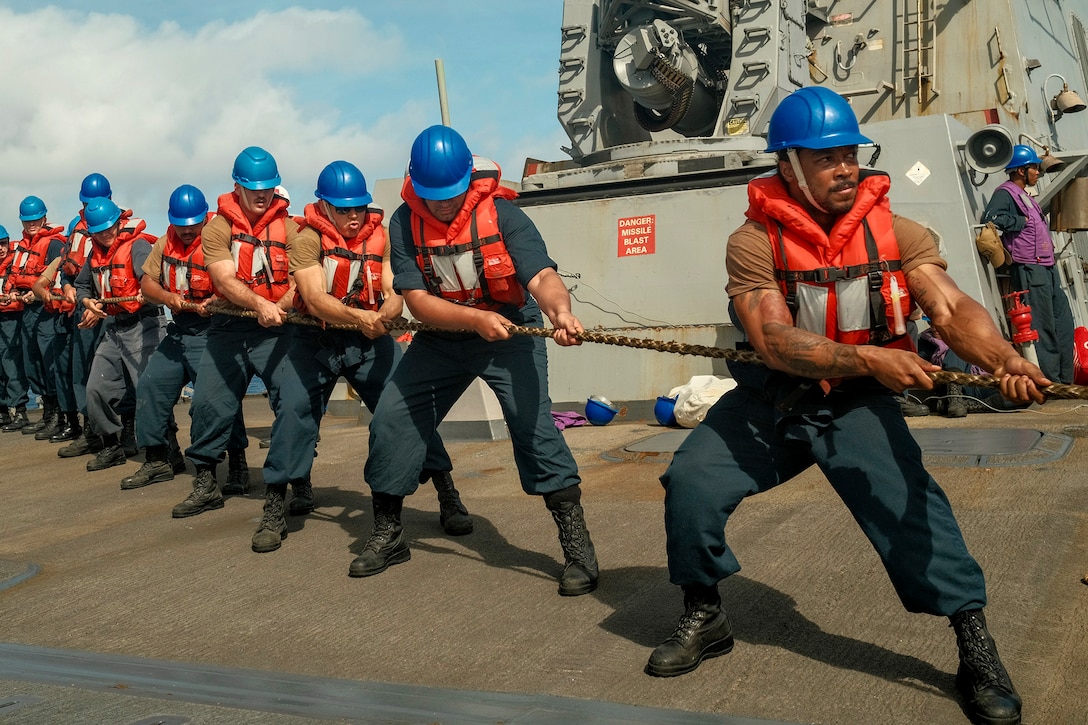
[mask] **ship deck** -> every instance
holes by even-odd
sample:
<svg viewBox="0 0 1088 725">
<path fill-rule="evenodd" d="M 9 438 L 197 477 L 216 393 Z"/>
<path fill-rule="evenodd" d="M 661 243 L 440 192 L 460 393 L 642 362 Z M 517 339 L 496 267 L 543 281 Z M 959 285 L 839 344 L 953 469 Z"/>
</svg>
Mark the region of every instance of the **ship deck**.
<svg viewBox="0 0 1088 725">
<path fill-rule="evenodd" d="M 680 591 L 667 582 L 660 476 L 668 462 L 672 432 L 646 421 L 619 418 L 608 426 L 571 428 L 564 432 L 584 475 L 584 508 L 602 568 L 599 590 L 574 599 L 557 596 L 555 579 L 563 561 L 551 519 L 539 500 L 524 495 L 517 482 L 508 441 L 448 442 L 457 483 L 476 521 L 474 534 L 451 539 L 439 527 L 435 496 L 427 486 L 405 502 L 404 520 L 413 558 L 372 578 L 350 579 L 346 570 L 371 530 L 370 494 L 361 477 L 368 432 L 355 418 L 325 418 L 313 478 L 320 506 L 311 516 L 290 519 L 290 533 L 279 552 L 255 555 L 248 544 L 263 507 L 258 441 L 272 424 L 266 398 L 245 399 L 254 487 L 219 510 L 175 521 L 169 511 L 189 490 L 191 474 L 130 492 L 117 485 L 143 458 L 95 474 L 84 471 L 87 458 L 58 459 L 55 445 L 10 432 L 0 436 L 0 718 L 6 723 L 532 723 L 946 723 L 967 722 L 955 691 L 956 648 L 947 620 L 904 612 L 873 551 L 821 475 L 815 470 L 741 505 L 730 524 L 730 541 L 745 569 L 720 586 L 738 640 L 734 651 L 680 678 L 656 679 L 642 673 L 649 651 L 670 633 L 681 610 Z M 1080 580 L 1088 570 L 1088 453 L 1084 409 L 1073 400 L 1013 413 L 910 419 L 911 428 L 929 440 L 931 469 L 950 497 L 970 548 L 988 575 L 990 629 L 1023 699 L 1025 723 L 1082 723 L 1088 692 L 1088 588 Z M 951 439 L 990 449 L 972 459 L 969 451 L 940 448 Z M 1025 453 L 992 449 L 1037 440 L 1044 449 Z M 188 425 L 188 409 L 178 405 L 179 422 Z"/>
</svg>

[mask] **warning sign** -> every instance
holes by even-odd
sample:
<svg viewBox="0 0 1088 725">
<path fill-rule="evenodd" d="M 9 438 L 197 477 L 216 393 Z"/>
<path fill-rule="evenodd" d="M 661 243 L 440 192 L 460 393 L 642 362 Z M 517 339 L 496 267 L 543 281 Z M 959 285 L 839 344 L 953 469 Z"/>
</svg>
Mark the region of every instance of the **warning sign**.
<svg viewBox="0 0 1088 725">
<path fill-rule="evenodd" d="M 655 253 L 655 236 L 656 222 L 655 215 L 649 215 L 636 217 L 622 218 L 618 220 L 618 258 L 651 254 Z"/>
</svg>

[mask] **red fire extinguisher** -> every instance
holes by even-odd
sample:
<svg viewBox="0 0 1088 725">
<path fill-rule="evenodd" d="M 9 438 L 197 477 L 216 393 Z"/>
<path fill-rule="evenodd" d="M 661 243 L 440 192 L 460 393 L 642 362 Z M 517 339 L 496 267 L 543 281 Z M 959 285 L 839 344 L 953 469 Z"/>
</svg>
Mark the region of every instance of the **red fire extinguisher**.
<svg viewBox="0 0 1088 725">
<path fill-rule="evenodd" d="M 1031 307 L 1023 302 L 1023 296 L 1028 293 L 1024 291 L 1015 291 L 1008 295 L 1004 295 L 1004 299 L 1012 299 L 1012 304 L 1009 308 L 1007 313 L 1013 328 L 1012 341 L 1020 347 L 1022 355 L 1031 362 L 1038 365 L 1038 361 L 1034 346 L 1034 342 L 1039 339 L 1039 332 L 1031 328 Z"/>
</svg>

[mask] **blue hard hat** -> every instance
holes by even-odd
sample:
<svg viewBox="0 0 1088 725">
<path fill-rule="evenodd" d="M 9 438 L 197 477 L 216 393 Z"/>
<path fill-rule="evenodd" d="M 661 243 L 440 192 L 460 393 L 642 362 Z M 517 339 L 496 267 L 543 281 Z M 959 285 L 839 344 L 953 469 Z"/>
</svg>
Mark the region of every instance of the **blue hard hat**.
<svg viewBox="0 0 1088 725">
<path fill-rule="evenodd" d="M 99 173 L 91 173 L 83 179 L 80 190 L 79 197 L 80 201 L 84 203 L 88 203 L 94 198 L 103 197 L 112 198 L 112 190 L 108 179 L 103 175 Z"/>
<path fill-rule="evenodd" d="M 820 86 L 811 86 L 797 90 L 782 100 L 773 113 L 769 124 L 767 153 L 791 148 L 822 149 L 869 144 L 874 142 L 860 133 L 857 118 L 848 102 L 839 94 Z"/>
<path fill-rule="evenodd" d="M 358 207 L 365 206 L 371 203 L 373 199 L 367 188 L 365 177 L 356 166 L 347 161 L 339 160 L 327 165 L 321 172 L 318 179 L 315 194 L 317 198 L 323 200 L 336 207 Z"/>
<path fill-rule="evenodd" d="M 276 162 L 272 155 L 260 147 L 252 146 L 246 148 L 236 157 L 232 174 L 234 181 L 245 188 L 253 190 L 261 190 L 274 188 L 280 184 L 281 180 Z"/>
<path fill-rule="evenodd" d="M 47 210 L 46 206 L 43 200 L 35 196 L 28 196 L 19 204 L 19 217 L 21 221 L 32 221 L 40 219 L 46 216 Z"/>
<path fill-rule="evenodd" d="M 1032 164 L 1041 164 L 1042 160 L 1032 148 L 1026 145 L 1018 144 L 1013 146 L 1012 156 L 1004 171 L 1010 171 Z"/>
<path fill-rule="evenodd" d="M 209 206 L 204 195 L 197 187 L 187 184 L 180 186 L 171 193 L 168 205 L 168 221 L 174 226 L 191 226 L 205 221 Z"/>
<path fill-rule="evenodd" d="M 447 200 L 464 193 L 469 187 L 473 166 L 473 157 L 463 137 L 452 128 L 440 124 L 426 129 L 415 139 L 411 151 L 409 173 L 413 188 L 420 198 L 431 200 Z"/>
<path fill-rule="evenodd" d="M 677 421 L 675 415 L 675 407 L 678 397 L 659 396 L 655 403 L 653 411 L 655 419 L 660 425 L 668 427 L 677 425 Z"/>
<path fill-rule="evenodd" d="M 92 234 L 100 232 L 110 228 L 117 222 L 121 214 L 120 208 L 107 197 L 97 197 L 88 202 L 84 212 L 84 217 L 87 223 L 88 232 Z"/>
<path fill-rule="evenodd" d="M 3 225 L 0 225 L 0 240 L 6 240 L 10 239 L 9 233 Z"/>
<path fill-rule="evenodd" d="M 585 415 L 588 421 L 593 425 L 607 425 L 616 415 L 619 411 L 612 406 L 611 402 L 606 399 L 599 396 L 592 396 L 587 400 L 585 408 Z"/>
</svg>

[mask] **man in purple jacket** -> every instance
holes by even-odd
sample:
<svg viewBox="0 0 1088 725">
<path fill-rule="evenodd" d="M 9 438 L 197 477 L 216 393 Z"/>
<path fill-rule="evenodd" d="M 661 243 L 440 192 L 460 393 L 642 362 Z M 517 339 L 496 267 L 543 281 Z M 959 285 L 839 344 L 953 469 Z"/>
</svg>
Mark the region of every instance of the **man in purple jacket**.
<svg viewBox="0 0 1088 725">
<path fill-rule="evenodd" d="M 1041 160 L 1031 147 L 1016 144 L 1011 160 L 1005 170 L 1010 178 L 996 189 L 983 214 L 981 222 L 993 222 L 1002 232 L 1002 241 L 1011 256 L 1010 275 L 1013 290 L 1027 290 L 1025 301 L 1032 309 L 1032 328 L 1040 334 L 1036 349 L 1039 366 L 1052 382 L 1073 383 L 1074 325 L 1069 303 L 1061 287 L 1059 273 L 1055 266 L 1054 247 L 1048 224 L 1038 203 L 1026 189 L 1035 186 L 1039 178 Z"/>
</svg>

